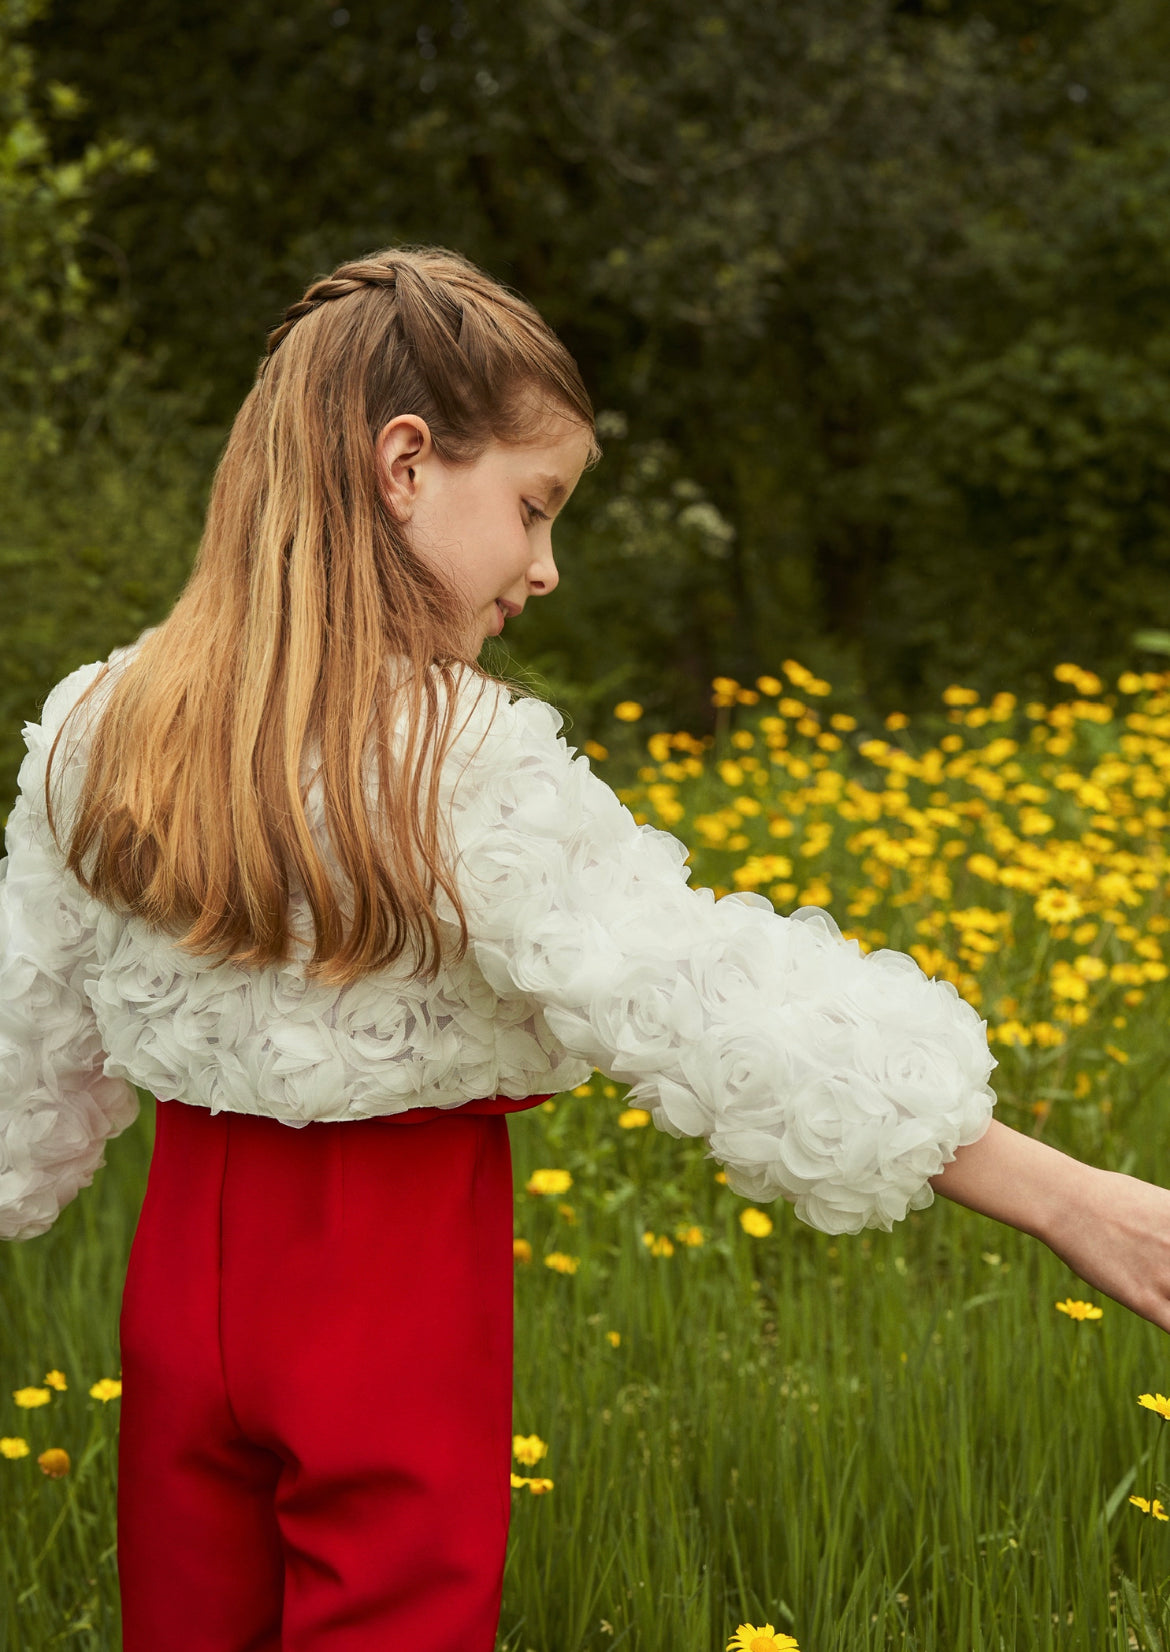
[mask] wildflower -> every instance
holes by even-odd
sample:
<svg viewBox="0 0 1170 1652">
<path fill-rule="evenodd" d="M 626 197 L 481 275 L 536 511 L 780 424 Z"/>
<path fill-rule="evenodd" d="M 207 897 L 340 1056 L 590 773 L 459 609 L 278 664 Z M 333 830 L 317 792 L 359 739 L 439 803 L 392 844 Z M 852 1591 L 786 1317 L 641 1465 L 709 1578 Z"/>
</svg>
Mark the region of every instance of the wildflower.
<svg viewBox="0 0 1170 1652">
<path fill-rule="evenodd" d="M 1083 908 L 1079 900 L 1068 891 L 1052 887 L 1039 895 L 1034 905 L 1036 916 L 1042 921 L 1048 923 L 1061 923 L 1070 922 L 1082 915 Z"/>
<path fill-rule="evenodd" d="M 643 714 L 643 708 L 641 704 L 632 700 L 619 702 L 612 710 L 615 717 L 624 722 L 633 722 L 639 720 Z"/>
<path fill-rule="evenodd" d="M 553 1489 L 554 1483 L 550 1478 L 529 1478 L 526 1482 L 531 1495 L 541 1495 Z"/>
<path fill-rule="evenodd" d="M 58 1448 L 50 1448 L 39 1454 L 37 1459 L 38 1465 L 48 1478 L 57 1479 L 64 1477 L 69 1471 L 71 1465 L 69 1455 L 65 1450 Z"/>
<path fill-rule="evenodd" d="M 122 1395 L 122 1384 L 120 1380 L 104 1378 L 93 1384 L 89 1390 L 90 1396 L 105 1403 Z"/>
<path fill-rule="evenodd" d="M 910 718 L 904 713 L 892 712 L 885 719 L 885 725 L 888 729 L 896 731 L 909 727 Z"/>
<path fill-rule="evenodd" d="M 586 740 L 583 744 L 582 751 L 590 758 L 596 761 L 605 760 L 608 756 L 608 750 L 604 745 L 592 740 Z"/>
<path fill-rule="evenodd" d="M 1148 1393 L 1138 1396 L 1138 1404 L 1154 1411 L 1165 1420 L 1170 1419 L 1170 1399 L 1160 1393 L 1152 1395 Z"/>
<path fill-rule="evenodd" d="M 651 1255 L 668 1257 L 674 1255 L 674 1247 L 671 1241 L 666 1235 L 657 1236 L 650 1230 L 643 1233 L 643 1242 L 649 1249 Z"/>
<path fill-rule="evenodd" d="M 51 1388 L 60 1392 L 67 1391 L 67 1381 L 64 1373 L 54 1369 L 47 1373 L 43 1379 L 45 1384 Z"/>
<path fill-rule="evenodd" d="M 641 1128 L 651 1124 L 651 1115 L 649 1111 L 639 1108 L 629 1108 L 620 1113 L 617 1121 L 620 1128 L 627 1129 Z"/>
<path fill-rule="evenodd" d="M 1057 1310 L 1067 1314 L 1071 1319 L 1079 1321 L 1090 1320 L 1097 1320 L 1102 1318 L 1103 1310 L 1099 1307 L 1084 1301 L 1069 1298 L 1064 1301 L 1055 1303 Z"/>
<path fill-rule="evenodd" d="M 17 1437 L 0 1437 L 0 1456 L 13 1460 L 29 1455 L 30 1448 L 24 1439 Z"/>
<path fill-rule="evenodd" d="M 1162 1521 L 1170 1521 L 1170 1516 L 1166 1512 L 1162 1504 L 1158 1499 L 1150 1500 L 1132 1494 L 1127 1501 L 1139 1508 L 1142 1513 L 1151 1515 L 1156 1519 Z"/>
<path fill-rule="evenodd" d="M 727 1180 L 726 1173 L 720 1169 L 715 1174 L 714 1178 L 716 1182 L 722 1185 L 727 1185 Z"/>
<path fill-rule="evenodd" d="M 530 1263 L 533 1255 L 531 1243 L 520 1236 L 513 1239 L 513 1256 L 514 1262 Z"/>
<path fill-rule="evenodd" d="M 793 1637 L 775 1631 L 771 1624 L 758 1627 L 748 1624 L 741 1624 L 728 1644 L 726 1652 L 800 1652 L 797 1642 Z"/>
<path fill-rule="evenodd" d="M 23 1409 L 32 1409 L 48 1404 L 51 1398 L 50 1388 L 34 1387 L 25 1387 L 12 1392 L 16 1405 Z"/>
<path fill-rule="evenodd" d="M 1129 1054 L 1114 1045 L 1107 1043 L 1104 1046 L 1104 1052 L 1114 1060 L 1121 1064 L 1127 1064 L 1129 1060 Z"/>
<path fill-rule="evenodd" d="M 567 1171 L 562 1169 L 542 1168 L 534 1171 L 525 1184 L 526 1190 L 534 1195 L 561 1194 L 567 1191 L 572 1185 L 572 1175 Z"/>
<path fill-rule="evenodd" d="M 620 1345 L 621 1337 L 620 1333 L 615 1330 L 607 1330 L 606 1336 L 611 1345 L 616 1348 Z"/>
<path fill-rule="evenodd" d="M 776 678 L 769 676 L 762 676 L 757 679 L 757 688 L 763 693 L 772 697 L 778 697 L 783 691 L 783 686 Z"/>
<path fill-rule="evenodd" d="M 575 1274 L 579 1266 L 579 1258 L 573 1257 L 561 1252 L 552 1252 L 544 1257 L 544 1265 L 563 1274 Z"/>
<path fill-rule="evenodd" d="M 525 1466 L 532 1466 L 547 1454 L 548 1445 L 534 1434 L 529 1436 L 514 1435 L 512 1445 L 512 1453 L 516 1460 Z"/>
<path fill-rule="evenodd" d="M 676 1231 L 675 1237 L 689 1247 L 701 1246 L 704 1242 L 704 1237 L 701 1228 L 696 1225 L 690 1225 L 680 1224 Z"/>
<path fill-rule="evenodd" d="M 746 1233 L 754 1237 L 767 1237 L 773 1230 L 773 1222 L 767 1214 L 753 1207 L 749 1207 L 742 1212 L 739 1219 L 741 1226 Z"/>
</svg>

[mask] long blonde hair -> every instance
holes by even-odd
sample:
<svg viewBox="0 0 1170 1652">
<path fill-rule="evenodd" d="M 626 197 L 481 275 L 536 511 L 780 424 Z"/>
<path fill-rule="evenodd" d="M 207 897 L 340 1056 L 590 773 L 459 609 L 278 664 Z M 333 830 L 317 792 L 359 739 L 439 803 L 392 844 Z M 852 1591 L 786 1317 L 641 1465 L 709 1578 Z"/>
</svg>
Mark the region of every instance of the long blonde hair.
<svg viewBox="0 0 1170 1652">
<path fill-rule="evenodd" d="M 455 906 L 461 957 L 469 937 L 451 871 L 441 850 L 435 787 L 427 785 L 455 737 L 456 674 L 492 681 L 468 655 L 469 602 L 413 553 L 379 488 L 374 438 L 393 416 L 419 414 L 445 462 L 471 463 L 491 441 L 532 440 L 555 413 L 595 428 L 589 397 L 568 352 L 531 305 L 459 255 L 440 248 L 402 246 L 341 265 L 287 309 L 234 424 L 215 476 L 205 528 L 191 575 L 167 618 L 150 633 L 113 683 L 93 734 L 65 864 L 95 898 L 170 933 L 187 952 L 255 967 L 288 962 L 293 877 L 312 911 L 315 945 L 305 975 L 338 986 L 404 958 L 433 980 L 444 952 L 433 900 L 440 886 Z M 299 771 L 310 741 L 319 753 L 327 833 L 354 902 L 349 929 L 306 818 Z M 372 717 L 377 758 L 378 806 L 371 822 L 362 774 Z M 62 730 L 52 744 L 45 781 L 46 810 L 56 840 L 48 778 Z M 403 719 L 406 741 L 394 760 L 390 730 Z M 76 708 L 106 681 L 107 665 Z"/>
</svg>

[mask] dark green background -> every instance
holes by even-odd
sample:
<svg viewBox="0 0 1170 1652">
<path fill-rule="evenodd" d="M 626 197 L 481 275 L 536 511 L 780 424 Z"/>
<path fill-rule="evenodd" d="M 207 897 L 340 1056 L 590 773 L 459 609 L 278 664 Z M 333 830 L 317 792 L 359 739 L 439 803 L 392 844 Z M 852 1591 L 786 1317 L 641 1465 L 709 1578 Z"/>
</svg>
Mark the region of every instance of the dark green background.
<svg viewBox="0 0 1170 1652">
<path fill-rule="evenodd" d="M 637 696 L 653 725 L 703 727 L 713 673 L 749 678 L 794 655 L 873 711 L 920 706 L 949 681 L 1035 693 L 1062 658 L 1100 669 L 1158 663 L 1132 637 L 1170 623 L 1170 12 L 1155 0 L 893 4 L 893 0 L 510 0 L 266 5 L 254 0 L 0 0 L 0 614 L 4 795 L 13 793 L 20 727 L 53 681 L 164 615 L 189 570 L 211 467 L 273 322 L 309 279 L 345 258 L 396 240 L 448 243 L 521 288 L 576 353 L 602 418 L 605 463 L 582 483 L 559 532 L 562 585 L 553 602 L 531 605 L 508 643 L 576 718 L 576 738 L 603 731 L 614 699 Z"/>
</svg>

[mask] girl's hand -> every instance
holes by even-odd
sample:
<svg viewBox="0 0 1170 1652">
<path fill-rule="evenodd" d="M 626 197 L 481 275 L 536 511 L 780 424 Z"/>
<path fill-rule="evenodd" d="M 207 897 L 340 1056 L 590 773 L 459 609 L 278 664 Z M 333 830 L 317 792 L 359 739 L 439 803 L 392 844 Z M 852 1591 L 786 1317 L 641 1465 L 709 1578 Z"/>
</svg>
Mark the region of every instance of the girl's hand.
<svg viewBox="0 0 1170 1652">
<path fill-rule="evenodd" d="M 1040 1238 L 1080 1279 L 1170 1333 L 1170 1191 L 1123 1174 L 1097 1169 L 994 1120 L 978 1143 L 958 1149 L 955 1159 L 930 1183 L 936 1192 Z"/>
<path fill-rule="evenodd" d="M 1081 1279 L 1166 1331 L 1170 1331 L 1170 1191 L 1130 1176 L 1081 1165 L 1083 1194 L 1054 1219 L 1049 1235 L 1038 1235 Z"/>
</svg>

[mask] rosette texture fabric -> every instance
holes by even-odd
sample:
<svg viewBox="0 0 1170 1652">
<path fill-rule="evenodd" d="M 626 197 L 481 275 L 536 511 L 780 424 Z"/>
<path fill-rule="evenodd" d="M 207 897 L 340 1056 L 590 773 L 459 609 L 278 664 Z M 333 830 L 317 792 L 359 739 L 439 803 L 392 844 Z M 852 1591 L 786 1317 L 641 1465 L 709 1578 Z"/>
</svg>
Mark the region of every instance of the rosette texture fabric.
<svg viewBox="0 0 1170 1652">
<path fill-rule="evenodd" d="M 0 865 L 0 1237 L 40 1234 L 101 1165 L 103 1144 L 135 1117 L 135 1088 L 212 1109 L 272 1116 L 292 1125 L 369 1117 L 495 1095 L 517 1098 L 574 1087 L 595 1068 L 632 1087 L 630 1102 L 648 1108 L 660 1131 L 704 1139 L 734 1191 L 755 1200 L 790 1199 L 803 1221 L 832 1234 L 885 1227 L 933 1200 L 928 1178 L 986 1130 L 994 1103 L 985 1024 L 949 983 L 927 979 L 911 958 L 889 950 L 866 955 L 818 908 L 781 917 L 764 897 L 689 889 L 685 846 L 668 833 L 641 825 L 559 734 L 561 718 L 549 705 L 492 688 L 459 704 L 462 729 L 437 780 L 472 944 L 462 962 L 448 961 L 434 984 L 392 967 L 340 989 L 305 980 L 302 962 L 258 971 L 189 956 L 167 936 L 91 900 L 63 867 L 43 814 L 44 763 L 59 721 L 99 670 L 85 665 L 51 692 L 40 725 L 26 725 L 27 755 Z M 327 863 L 332 865 L 319 784 L 307 784 L 306 812 Z M 74 787 L 84 770 L 84 741 L 64 777 Z M 295 895 L 294 924 L 308 934 L 307 906 Z M 440 898 L 438 917 L 453 926 L 455 912 Z"/>
</svg>

